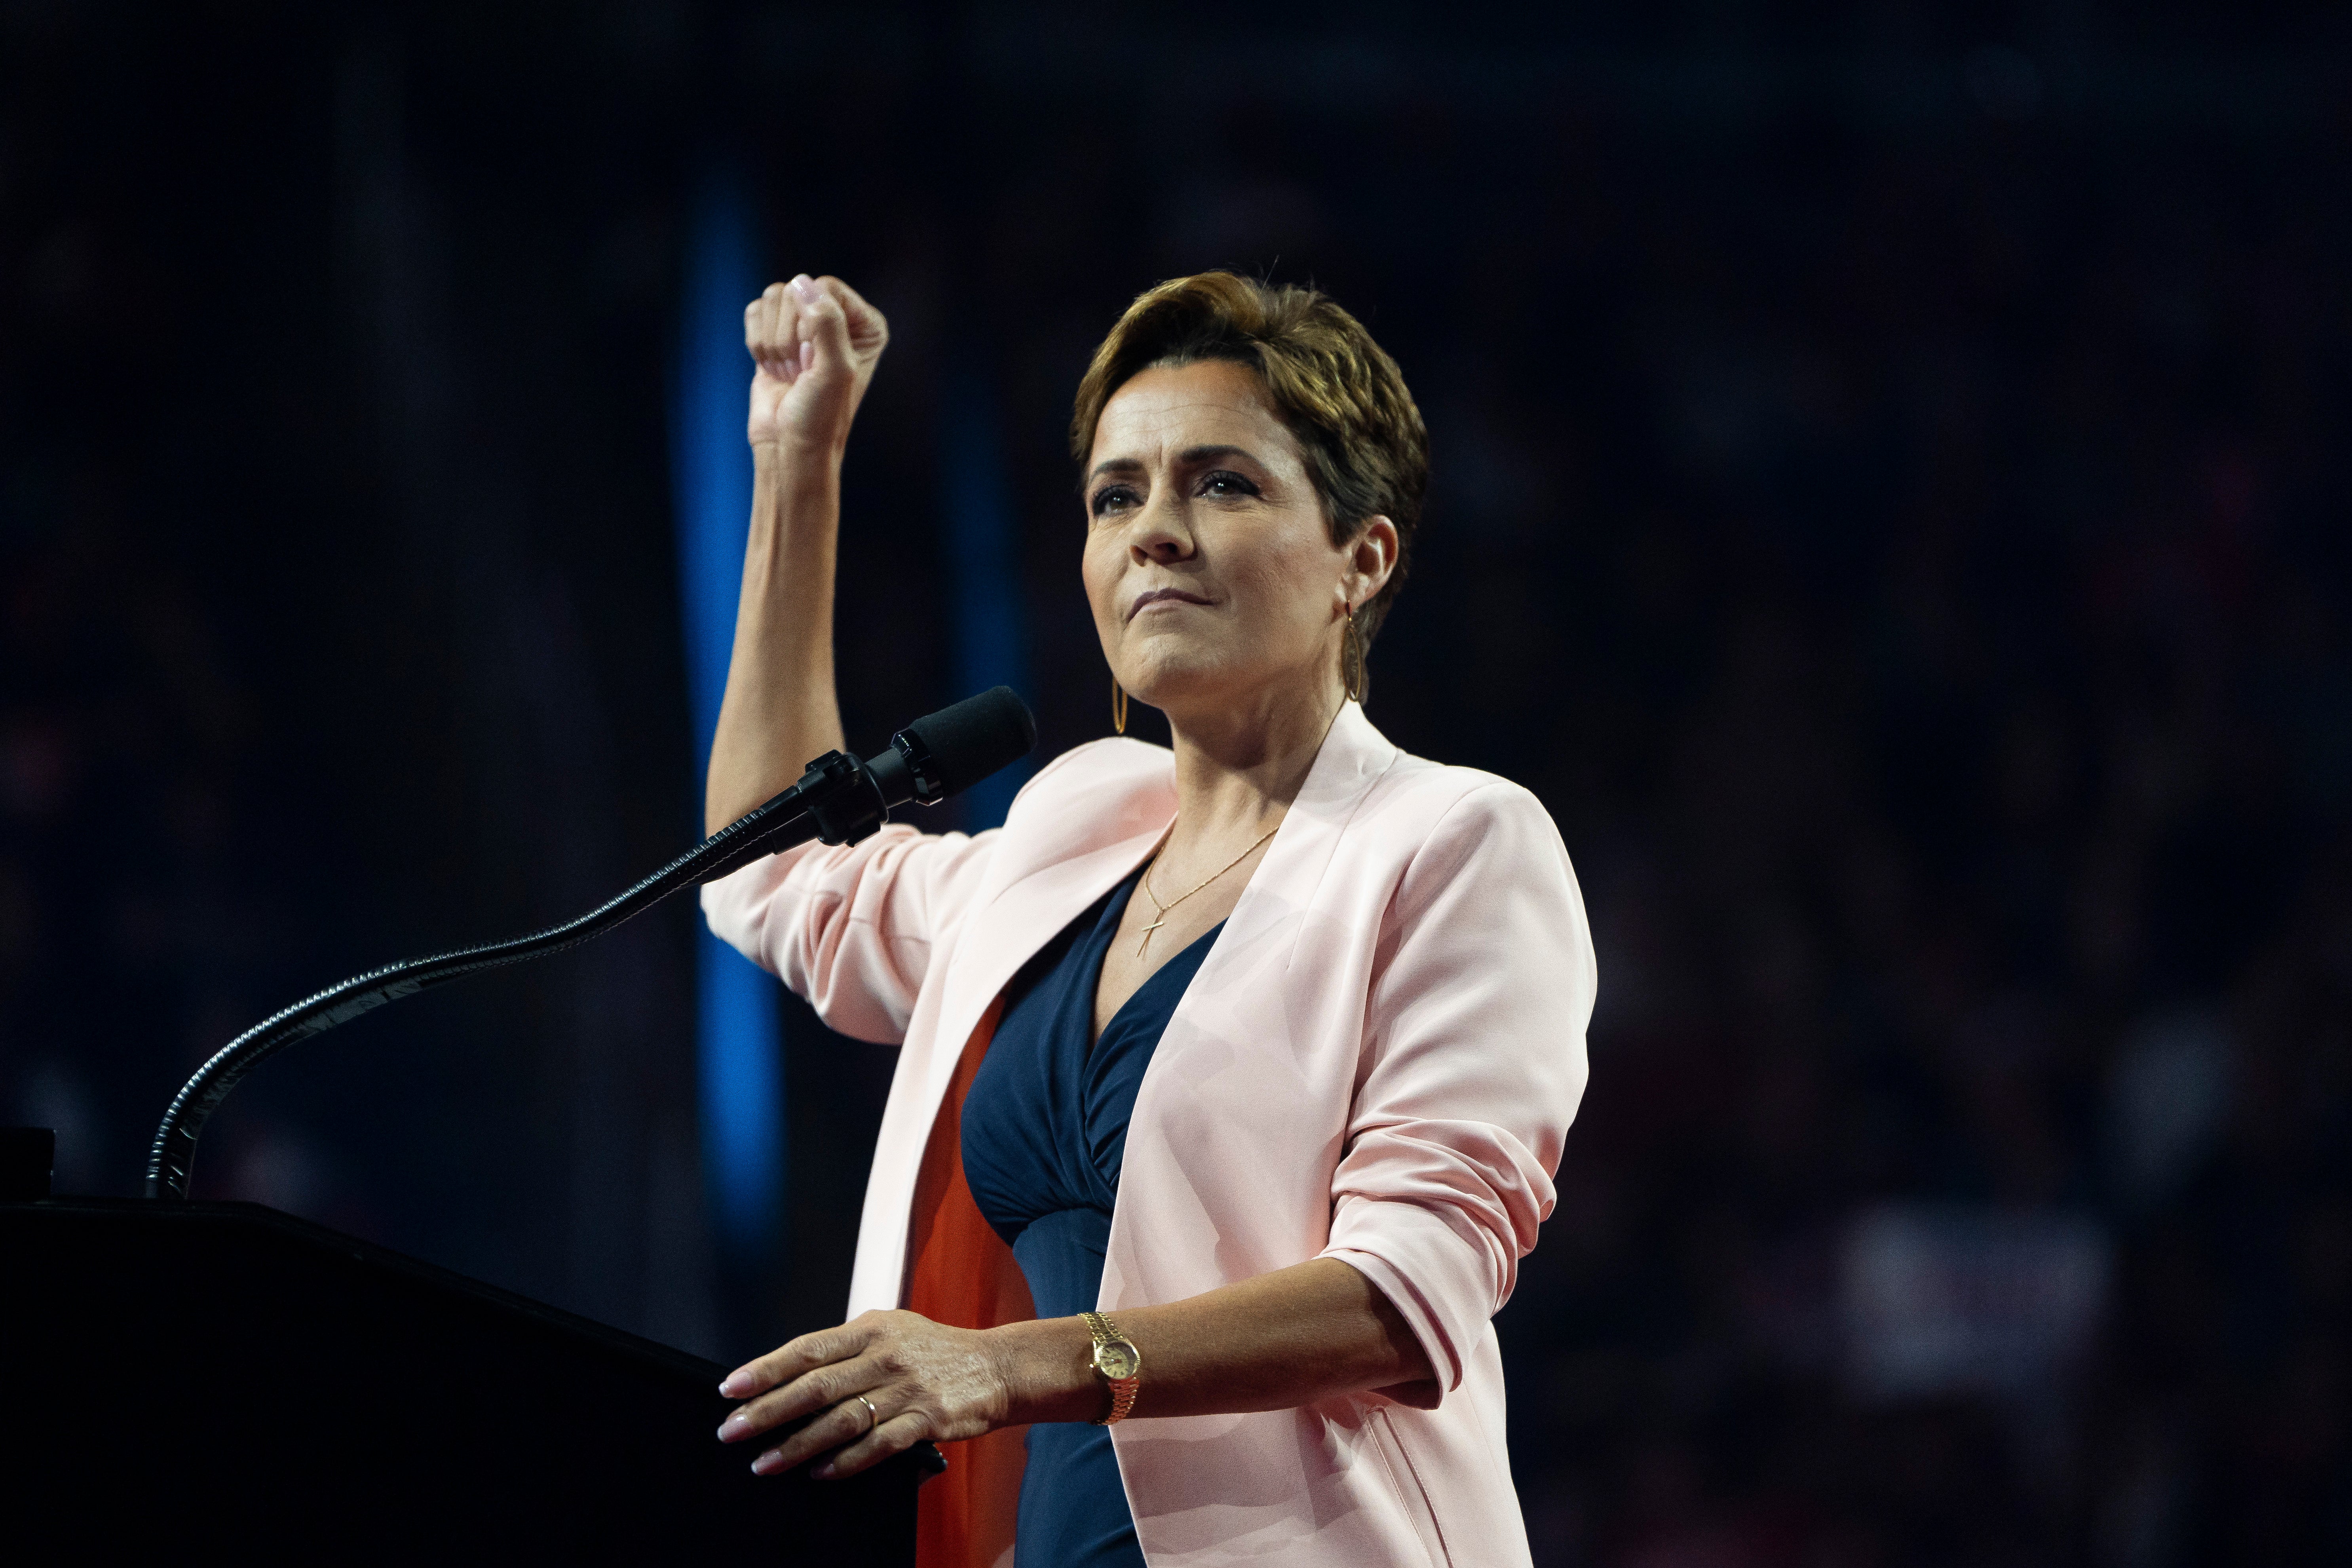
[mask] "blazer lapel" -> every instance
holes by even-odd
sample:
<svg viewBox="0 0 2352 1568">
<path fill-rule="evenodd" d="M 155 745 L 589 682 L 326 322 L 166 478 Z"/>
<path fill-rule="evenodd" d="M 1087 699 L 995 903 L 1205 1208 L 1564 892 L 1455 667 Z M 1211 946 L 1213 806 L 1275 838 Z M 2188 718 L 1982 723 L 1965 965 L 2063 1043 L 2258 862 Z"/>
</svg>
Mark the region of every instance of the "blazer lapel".
<svg viewBox="0 0 2352 1568">
<path fill-rule="evenodd" d="M 1348 824 L 1375 782 L 1402 754 L 1366 718 L 1360 704 L 1349 700 L 1342 707 L 1265 857 L 1245 888 L 1225 926 L 1236 952 L 1270 940 L 1294 947 L 1302 928 L 1301 920 L 1330 865 Z M 1230 947 L 1222 936 L 1171 1016 L 1171 1027 L 1194 994 L 1213 994 L 1220 984 L 1218 954 Z"/>
<path fill-rule="evenodd" d="M 1164 837 L 1173 814 L 1146 830 L 1085 853 L 1036 868 L 970 913 L 942 995 L 939 1040 L 942 1047 L 931 1058 L 924 1091 L 934 1105 L 944 1093 L 962 1050 L 990 1005 L 1030 959 L 1067 925 L 1144 861 Z"/>
<path fill-rule="evenodd" d="M 1041 859 L 969 914 L 943 992 L 937 1049 L 924 1078 L 925 1101 L 935 1108 L 953 1075 L 961 1053 L 986 1010 L 1028 960 L 1069 922 L 1138 868 L 1161 841 L 1175 817 L 1172 791 L 1123 814 L 1130 832 L 1105 845 L 1067 858 L 1063 823 L 1024 824 L 1024 839 L 1034 841 Z M 1353 701 L 1343 703 L 1297 796 L 1225 925 L 1233 942 L 1220 937 L 1186 995 L 1213 991 L 1219 952 L 1267 938 L 1295 942 L 1303 912 L 1329 865 L 1345 826 L 1372 784 L 1400 754 Z"/>
</svg>

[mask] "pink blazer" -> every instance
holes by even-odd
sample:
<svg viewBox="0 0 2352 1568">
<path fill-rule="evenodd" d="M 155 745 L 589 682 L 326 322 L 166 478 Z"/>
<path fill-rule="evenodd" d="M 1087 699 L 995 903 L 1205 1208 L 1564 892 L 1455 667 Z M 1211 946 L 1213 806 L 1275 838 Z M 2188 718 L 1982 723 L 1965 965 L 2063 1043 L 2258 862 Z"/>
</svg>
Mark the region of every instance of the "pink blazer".
<svg viewBox="0 0 2352 1568">
<path fill-rule="evenodd" d="M 1128 1420 L 1112 1434 L 1144 1553 L 1156 1568 L 1274 1561 L 1301 1565 L 1525 1563 L 1529 1554 L 1506 1455 L 1503 1371 L 1492 1322 L 1554 1202 L 1553 1176 L 1588 1075 L 1584 1040 L 1597 974 L 1581 898 L 1558 830 L 1532 795 L 1504 779 L 1402 754 L 1350 703 L 1335 721 L 1297 798 L 1172 1017 L 1142 1081 L 1132 1116 L 1099 1298 L 1102 1311 L 1179 1300 L 1313 1258 L 1337 1257 L 1361 1271 L 1393 1302 L 1426 1350 L 1437 1384 L 1262 1414 Z M 919 1167 L 958 1059 L 1003 986 L 1047 940 L 1148 858 L 1174 818 L 1171 754 L 1133 740 L 1103 740 L 1064 753 L 1028 782 L 1001 830 L 932 837 L 896 825 L 853 847 L 806 847 L 755 864 L 702 891 L 711 928 L 804 996 L 835 1030 L 902 1047 L 869 1178 L 848 1311 L 902 1304 Z"/>
</svg>

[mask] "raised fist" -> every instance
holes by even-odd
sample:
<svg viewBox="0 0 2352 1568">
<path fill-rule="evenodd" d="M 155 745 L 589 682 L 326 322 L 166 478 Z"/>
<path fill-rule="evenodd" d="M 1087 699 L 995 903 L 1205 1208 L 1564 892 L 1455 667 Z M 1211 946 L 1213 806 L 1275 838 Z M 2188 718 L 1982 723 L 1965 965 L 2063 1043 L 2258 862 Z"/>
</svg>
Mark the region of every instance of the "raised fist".
<svg viewBox="0 0 2352 1568">
<path fill-rule="evenodd" d="M 888 335 L 884 315 L 835 277 L 812 279 L 803 273 L 788 283 L 772 284 L 745 311 L 746 344 L 758 367 L 751 384 L 747 436 L 753 447 L 774 445 L 839 453 Z"/>
</svg>

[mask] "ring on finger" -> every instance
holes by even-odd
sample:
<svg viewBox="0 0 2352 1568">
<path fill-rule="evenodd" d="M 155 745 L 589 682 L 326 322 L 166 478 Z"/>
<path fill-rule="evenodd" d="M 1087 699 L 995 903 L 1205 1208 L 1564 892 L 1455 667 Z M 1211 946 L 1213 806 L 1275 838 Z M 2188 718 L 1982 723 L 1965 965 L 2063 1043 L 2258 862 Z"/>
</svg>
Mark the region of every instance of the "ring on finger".
<svg viewBox="0 0 2352 1568">
<path fill-rule="evenodd" d="M 869 1419 L 866 1433 L 870 1434 L 878 1424 L 878 1411 L 869 1399 L 862 1393 L 853 1396 L 860 1403 L 865 1405 L 868 1413 Z"/>
</svg>

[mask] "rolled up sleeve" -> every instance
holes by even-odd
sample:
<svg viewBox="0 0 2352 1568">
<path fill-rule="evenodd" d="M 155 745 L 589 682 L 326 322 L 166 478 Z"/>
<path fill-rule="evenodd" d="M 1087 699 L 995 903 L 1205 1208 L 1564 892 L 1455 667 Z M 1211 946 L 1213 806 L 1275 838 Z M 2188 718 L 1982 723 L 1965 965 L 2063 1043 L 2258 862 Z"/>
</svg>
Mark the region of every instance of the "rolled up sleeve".
<svg viewBox="0 0 2352 1568">
<path fill-rule="evenodd" d="M 1499 781 L 1471 790 L 1443 816 L 1402 878 L 1387 913 L 1367 1012 L 1365 1062 L 1334 1184 L 1328 1255 L 1355 1266 L 1386 1295 L 1421 1342 L 1443 1394 L 1458 1386 L 1489 1320 L 1510 1298 L 1517 1268 L 1554 1205 L 1553 1177 L 1587 1079 L 1585 1035 L 1596 991 L 1596 965 L 1582 902 L 1559 832 L 1538 802 L 1519 787 Z"/>
<path fill-rule="evenodd" d="M 701 905 L 712 931 L 807 1000 L 828 1027 L 856 1038 L 887 1044 L 901 1043 L 934 951 L 974 899 L 998 833 L 929 835 L 895 824 L 852 846 L 806 845 L 753 863 L 701 888 Z"/>
</svg>

